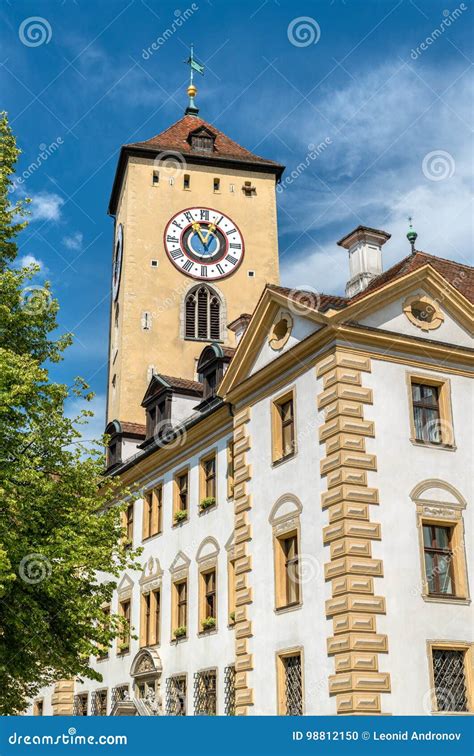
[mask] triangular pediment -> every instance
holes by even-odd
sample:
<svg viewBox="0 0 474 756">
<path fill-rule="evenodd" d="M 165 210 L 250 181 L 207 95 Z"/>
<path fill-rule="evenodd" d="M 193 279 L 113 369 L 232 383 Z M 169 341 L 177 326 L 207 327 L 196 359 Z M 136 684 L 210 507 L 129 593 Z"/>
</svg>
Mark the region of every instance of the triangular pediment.
<svg viewBox="0 0 474 756">
<path fill-rule="evenodd" d="M 325 326 L 328 322 L 325 314 L 319 312 L 313 294 L 308 304 L 304 298 L 299 301 L 267 286 L 256 308 L 245 333 L 241 338 L 234 356 L 219 388 L 219 396 L 225 396 L 237 385 L 293 349 Z"/>
<path fill-rule="evenodd" d="M 394 332 L 402 335 L 413 336 L 464 346 L 472 346 L 473 320 L 473 305 L 440 273 L 428 264 L 416 270 L 393 280 L 356 301 L 331 317 L 334 323 L 350 322 Z"/>
<path fill-rule="evenodd" d="M 170 572 L 176 572 L 188 568 L 191 562 L 191 560 L 181 551 L 179 551 L 169 568 Z"/>
</svg>

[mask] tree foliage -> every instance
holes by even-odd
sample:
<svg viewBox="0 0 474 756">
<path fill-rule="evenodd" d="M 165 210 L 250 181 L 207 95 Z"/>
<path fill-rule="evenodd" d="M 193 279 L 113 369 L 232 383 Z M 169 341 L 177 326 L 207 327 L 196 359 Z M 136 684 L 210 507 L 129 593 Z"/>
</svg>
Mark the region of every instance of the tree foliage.
<svg viewBox="0 0 474 756">
<path fill-rule="evenodd" d="M 72 397 L 92 398 L 87 386 L 78 378 L 71 388 L 54 382 L 48 377 L 51 364 L 61 360 L 72 336 L 55 337 L 58 307 L 48 284 L 40 287 L 34 285 L 35 266 L 23 269 L 16 265 L 18 235 L 26 225 L 27 200 L 12 201 L 12 178 L 19 153 L 5 113 L 0 114 L 0 659 L 0 714 L 19 713 L 42 686 L 58 679 L 85 676 L 101 679 L 90 667 L 90 657 L 109 643 L 124 629 L 118 616 L 104 622 L 103 605 L 109 602 L 119 574 L 126 567 L 134 567 L 137 554 L 125 549 L 120 506 L 106 505 L 124 494 L 118 481 L 103 480 L 102 444 L 98 442 L 92 450 L 81 443 L 81 424 L 91 412 L 84 412 L 74 421 L 65 416 L 65 401 Z"/>
</svg>

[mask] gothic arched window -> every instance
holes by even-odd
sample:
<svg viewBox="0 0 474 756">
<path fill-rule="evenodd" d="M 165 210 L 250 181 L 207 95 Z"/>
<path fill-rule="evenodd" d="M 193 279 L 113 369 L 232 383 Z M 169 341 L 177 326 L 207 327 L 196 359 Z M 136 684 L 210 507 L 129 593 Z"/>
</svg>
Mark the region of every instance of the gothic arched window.
<svg viewBox="0 0 474 756">
<path fill-rule="evenodd" d="M 185 338 L 191 338 L 203 340 L 218 341 L 221 337 L 221 330 L 220 326 L 221 314 L 221 304 L 219 296 L 212 289 L 205 285 L 201 285 L 193 289 L 187 296 L 185 302 Z"/>
</svg>

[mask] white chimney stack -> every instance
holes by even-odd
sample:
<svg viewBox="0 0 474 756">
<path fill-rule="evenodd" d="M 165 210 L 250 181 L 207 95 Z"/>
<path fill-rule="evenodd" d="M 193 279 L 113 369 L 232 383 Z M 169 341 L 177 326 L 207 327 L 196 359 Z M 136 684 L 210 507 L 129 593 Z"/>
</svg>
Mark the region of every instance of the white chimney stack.
<svg viewBox="0 0 474 756">
<path fill-rule="evenodd" d="M 336 243 L 348 250 L 350 278 L 346 285 L 345 293 L 347 297 L 351 297 L 366 289 L 371 280 L 382 273 L 382 247 L 391 236 L 384 231 L 363 226 L 359 226 Z"/>
</svg>

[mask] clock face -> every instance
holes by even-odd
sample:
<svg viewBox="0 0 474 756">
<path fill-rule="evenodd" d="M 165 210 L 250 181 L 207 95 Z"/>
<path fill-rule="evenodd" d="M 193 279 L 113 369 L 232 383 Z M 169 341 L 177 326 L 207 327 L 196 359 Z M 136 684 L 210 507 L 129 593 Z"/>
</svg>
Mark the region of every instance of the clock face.
<svg viewBox="0 0 474 756">
<path fill-rule="evenodd" d="M 113 300 L 116 301 L 119 291 L 122 265 L 123 245 L 123 225 L 120 224 L 117 230 L 114 255 L 113 261 L 112 282 Z"/>
<path fill-rule="evenodd" d="M 173 264 L 186 275 L 201 280 L 223 278 L 233 273 L 240 265 L 244 256 L 244 243 L 242 235 L 234 222 L 227 216 L 216 210 L 210 208 L 194 207 L 181 211 L 172 217 L 165 228 L 164 237 L 165 250 Z"/>
</svg>

